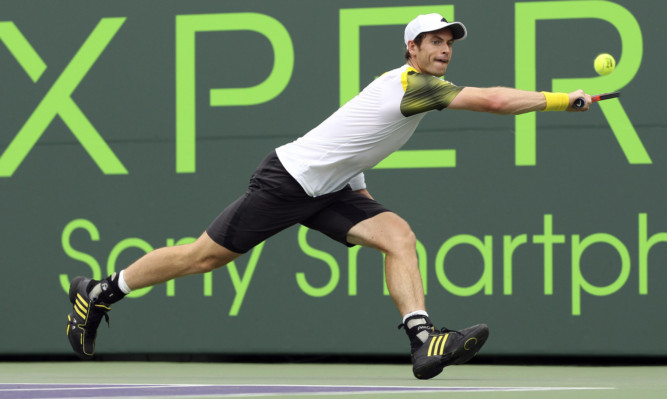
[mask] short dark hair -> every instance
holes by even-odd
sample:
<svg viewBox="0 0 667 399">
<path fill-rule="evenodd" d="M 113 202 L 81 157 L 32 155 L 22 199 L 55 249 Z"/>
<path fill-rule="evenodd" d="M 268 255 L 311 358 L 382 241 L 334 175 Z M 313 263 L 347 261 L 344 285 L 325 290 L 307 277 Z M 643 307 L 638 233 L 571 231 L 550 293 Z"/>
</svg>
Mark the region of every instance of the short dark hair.
<svg viewBox="0 0 667 399">
<path fill-rule="evenodd" d="M 416 39 L 413 40 L 418 47 L 422 45 L 421 44 L 426 34 L 423 32 L 421 33 L 414 38 Z M 406 48 L 404 55 L 405 60 L 409 60 L 411 57 L 409 50 Z"/>
</svg>

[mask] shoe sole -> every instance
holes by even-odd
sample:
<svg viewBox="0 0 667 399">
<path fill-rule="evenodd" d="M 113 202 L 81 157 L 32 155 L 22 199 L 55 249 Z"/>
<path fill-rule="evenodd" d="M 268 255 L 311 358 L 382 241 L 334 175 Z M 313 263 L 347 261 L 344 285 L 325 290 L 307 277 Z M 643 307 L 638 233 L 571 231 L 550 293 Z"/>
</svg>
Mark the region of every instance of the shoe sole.
<svg viewBox="0 0 667 399">
<path fill-rule="evenodd" d="M 452 360 L 454 361 L 450 364 L 458 365 L 466 363 L 476 356 L 481 348 L 485 343 L 488 338 L 489 334 L 489 328 L 484 324 L 480 324 L 480 331 L 475 333 L 473 337 L 468 338 L 468 339 L 464 344 L 463 348 L 453 355 Z"/>
</svg>

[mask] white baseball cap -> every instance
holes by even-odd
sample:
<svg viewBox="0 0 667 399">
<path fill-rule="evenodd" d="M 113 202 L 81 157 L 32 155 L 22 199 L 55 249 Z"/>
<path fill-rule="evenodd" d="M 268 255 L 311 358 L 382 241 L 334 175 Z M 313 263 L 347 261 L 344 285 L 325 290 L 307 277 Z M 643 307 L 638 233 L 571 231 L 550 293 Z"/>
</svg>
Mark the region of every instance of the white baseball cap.
<svg viewBox="0 0 667 399">
<path fill-rule="evenodd" d="M 464 25 L 459 22 L 449 22 L 441 15 L 437 13 L 430 13 L 432 14 L 419 15 L 406 26 L 404 36 L 404 40 L 407 48 L 408 41 L 413 40 L 421 33 L 435 31 L 444 28 L 450 28 L 452 32 L 454 40 L 463 40 L 467 35 L 467 31 Z"/>
</svg>

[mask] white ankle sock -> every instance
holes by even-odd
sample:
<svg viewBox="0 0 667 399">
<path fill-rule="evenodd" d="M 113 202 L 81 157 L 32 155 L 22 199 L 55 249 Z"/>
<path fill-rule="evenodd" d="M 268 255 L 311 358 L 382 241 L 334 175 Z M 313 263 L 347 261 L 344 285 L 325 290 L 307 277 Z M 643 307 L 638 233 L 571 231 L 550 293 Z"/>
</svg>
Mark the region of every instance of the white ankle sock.
<svg viewBox="0 0 667 399">
<path fill-rule="evenodd" d="M 407 314 L 403 317 L 403 322 L 405 325 L 406 320 L 410 317 L 419 315 L 428 317 L 428 313 L 424 310 L 416 310 L 418 311 L 414 311 Z"/>
<path fill-rule="evenodd" d="M 124 270 L 122 270 L 119 275 L 118 285 L 121 291 L 125 294 L 129 294 L 131 291 L 124 278 Z"/>
</svg>

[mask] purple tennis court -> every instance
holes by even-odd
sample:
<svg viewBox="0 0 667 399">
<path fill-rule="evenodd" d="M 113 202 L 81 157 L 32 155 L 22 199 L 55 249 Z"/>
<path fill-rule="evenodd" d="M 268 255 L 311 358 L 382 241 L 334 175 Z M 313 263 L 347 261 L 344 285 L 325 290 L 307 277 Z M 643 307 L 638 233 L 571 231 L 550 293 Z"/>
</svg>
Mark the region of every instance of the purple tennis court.
<svg viewBox="0 0 667 399">
<path fill-rule="evenodd" d="M 457 399 L 526 399 L 567 397 L 571 399 L 625 399 L 629 397 L 652 399 L 664 398 L 667 386 L 664 367 L 559 367 L 537 366 L 460 366 L 449 369 L 436 379 L 425 381 L 413 379 L 409 365 L 363 364 L 281 364 L 233 363 L 149 362 L 94 362 L 22 362 L 0 363 L 0 399 L 131 398 L 135 399 L 218 398 L 242 397 L 247 398 L 285 398 L 316 399 L 325 396 L 335 396 L 349 398 L 404 398 L 419 395 L 420 399 L 442 398 Z"/>
<path fill-rule="evenodd" d="M 381 394 L 456 392 L 490 392 L 569 390 L 596 389 L 576 387 L 419 387 L 401 386 L 355 386 L 313 385 L 164 385 L 150 384 L 144 385 L 100 384 L 0 384 L 0 398 L 33 399 L 94 398 L 132 398 L 171 397 L 222 397 L 279 395 L 330 394 Z"/>
</svg>

